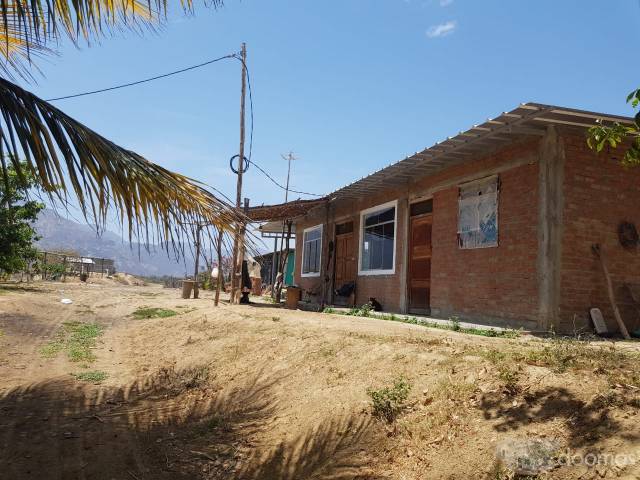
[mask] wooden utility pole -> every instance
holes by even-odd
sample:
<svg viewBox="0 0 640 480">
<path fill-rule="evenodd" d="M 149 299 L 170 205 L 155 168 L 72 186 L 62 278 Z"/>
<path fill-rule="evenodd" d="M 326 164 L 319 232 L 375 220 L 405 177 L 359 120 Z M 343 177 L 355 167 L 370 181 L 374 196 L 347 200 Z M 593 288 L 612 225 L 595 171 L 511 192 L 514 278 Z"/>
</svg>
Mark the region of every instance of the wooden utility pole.
<svg viewBox="0 0 640 480">
<path fill-rule="evenodd" d="M 199 296 L 198 279 L 199 273 L 199 265 L 200 251 L 201 241 L 200 237 L 202 228 L 203 228 L 202 224 L 197 224 L 196 229 L 196 240 L 195 261 L 194 284 L 194 299 L 197 299 Z"/>
<path fill-rule="evenodd" d="M 242 70 L 241 83 L 240 127 L 240 139 L 237 174 L 237 183 L 236 206 L 239 212 L 242 200 L 242 177 L 245 164 L 244 160 L 245 134 L 245 108 L 246 86 L 246 44 L 242 42 L 241 51 Z M 242 261 L 244 256 L 244 241 L 240 237 L 244 235 L 242 223 L 238 223 L 236 226 L 232 259 L 231 293 L 230 302 L 235 303 L 239 300 L 238 289 L 241 284 Z M 242 243 L 242 251 L 239 250 Z"/>
<path fill-rule="evenodd" d="M 279 304 L 283 284 L 285 279 L 284 277 L 289 249 L 289 241 L 291 233 L 291 223 L 287 220 L 283 221 L 280 245 L 280 250 L 278 253 L 276 270 L 277 272 L 275 277 L 277 280 L 277 274 L 281 273 L 281 279 L 280 284 L 276 285 L 275 279 L 274 282 L 273 297 Z M 291 150 L 288 155 L 281 155 L 282 158 L 288 162 L 287 176 L 285 190 L 285 205 L 288 201 L 288 193 L 290 180 L 291 162 L 296 159 Z M 283 248 L 287 249 L 283 253 Z M 285 237 L 286 239 L 286 248 L 285 245 Z M 275 261 L 275 254 L 274 256 L 274 263 Z"/>
<path fill-rule="evenodd" d="M 222 244 L 224 231 L 221 227 L 218 231 L 218 234 L 216 246 L 218 262 L 218 270 L 216 290 L 214 302 L 215 307 L 219 305 L 219 300 L 221 287 L 223 280 L 222 254 Z"/>
</svg>

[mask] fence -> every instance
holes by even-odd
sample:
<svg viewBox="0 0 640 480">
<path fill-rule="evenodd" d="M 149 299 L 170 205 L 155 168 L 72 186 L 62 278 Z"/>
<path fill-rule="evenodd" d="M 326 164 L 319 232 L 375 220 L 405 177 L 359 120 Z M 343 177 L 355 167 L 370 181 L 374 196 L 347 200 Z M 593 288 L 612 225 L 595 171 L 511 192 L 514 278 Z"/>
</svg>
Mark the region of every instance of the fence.
<svg viewBox="0 0 640 480">
<path fill-rule="evenodd" d="M 20 280 L 24 280 L 25 274 L 29 280 L 37 276 L 44 280 L 55 280 L 61 278 L 66 279 L 66 275 L 77 276 L 83 274 L 90 276 L 98 276 L 113 275 L 116 271 L 115 260 L 98 257 L 80 256 L 73 254 L 59 252 L 45 251 L 38 251 L 36 260 L 28 262 L 26 269 L 20 273 Z"/>
</svg>

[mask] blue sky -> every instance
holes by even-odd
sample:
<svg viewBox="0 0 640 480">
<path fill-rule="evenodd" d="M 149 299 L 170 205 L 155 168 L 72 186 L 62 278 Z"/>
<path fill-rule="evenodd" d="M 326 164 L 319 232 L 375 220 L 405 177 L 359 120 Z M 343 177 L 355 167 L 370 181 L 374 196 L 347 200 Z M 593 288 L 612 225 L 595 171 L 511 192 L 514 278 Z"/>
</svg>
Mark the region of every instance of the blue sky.
<svg viewBox="0 0 640 480">
<path fill-rule="evenodd" d="M 88 48 L 62 44 L 59 56 L 39 63 L 44 76 L 26 87 L 45 98 L 100 88 L 169 71 L 237 51 L 242 41 L 247 42 L 255 109 L 253 159 L 284 182 L 287 167 L 280 154 L 292 150 L 300 159 L 293 164 L 292 187 L 304 191 L 326 193 L 522 102 L 531 101 L 629 115 L 624 96 L 640 84 L 640 67 L 636 55 L 640 18 L 639 0 L 598 1 L 396 0 L 287 1 L 229 0 L 220 11 L 198 7 L 194 18 L 172 13 L 167 25 L 157 34 L 120 33 Z M 235 177 L 228 168 L 228 159 L 238 151 L 240 66 L 231 59 L 179 76 L 110 93 L 58 102 L 57 106 L 107 137 L 157 163 L 206 182 L 235 198 Z M 252 167 L 245 178 L 245 193 L 253 204 L 280 202 L 285 195 Z"/>
</svg>

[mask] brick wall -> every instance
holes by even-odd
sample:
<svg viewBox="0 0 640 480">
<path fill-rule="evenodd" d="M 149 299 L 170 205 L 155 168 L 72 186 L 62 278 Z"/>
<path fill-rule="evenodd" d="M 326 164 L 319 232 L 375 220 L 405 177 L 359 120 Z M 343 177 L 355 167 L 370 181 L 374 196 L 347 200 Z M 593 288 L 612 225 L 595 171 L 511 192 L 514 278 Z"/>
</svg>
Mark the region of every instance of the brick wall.
<svg viewBox="0 0 640 480">
<path fill-rule="evenodd" d="M 572 331 L 575 324 L 578 329 L 588 324 L 588 308 L 600 307 L 610 328 L 617 330 L 616 324 L 607 294 L 603 273 L 599 262 L 590 249 L 593 243 L 600 243 L 603 247 L 613 282 L 616 297 L 624 320 L 629 330 L 640 328 L 639 313 L 633 305 L 630 297 L 623 287 L 624 283 L 640 284 L 640 251 L 626 251 L 619 243 L 617 231 L 619 223 L 623 221 L 633 222 L 640 229 L 640 168 L 626 169 L 619 164 L 621 151 L 596 155 L 586 146 L 584 136 L 564 134 L 565 154 L 565 188 L 564 225 L 562 249 L 560 321 L 559 330 Z"/>
<path fill-rule="evenodd" d="M 434 191 L 433 250 L 431 303 L 435 315 L 445 317 L 455 314 L 464 318 L 479 319 L 532 327 L 538 316 L 538 296 L 536 275 L 538 210 L 537 163 L 538 140 L 527 140 L 510 146 L 472 162 L 452 167 L 430 177 L 424 177 L 407 185 L 404 190 L 383 191 L 378 195 L 332 205 L 323 243 L 323 269 L 326 263 L 327 239 L 333 238 L 335 222 L 354 221 L 354 233 L 358 239 L 360 210 L 398 199 L 396 254 L 395 274 L 380 276 L 358 276 L 357 281 L 357 304 L 363 304 L 371 297 L 376 297 L 388 311 L 403 311 L 405 294 L 405 236 L 408 199 L 420 197 Z M 499 175 L 501 183 L 499 203 L 499 246 L 495 248 L 460 250 L 457 245 L 458 181 L 467 181 L 486 176 L 487 171 L 503 169 Z M 325 222 L 327 212 L 321 208 L 296 223 L 296 250 L 302 252 L 302 229 Z M 302 278 L 300 274 L 302 255 L 296 254 L 295 280 L 302 288 L 321 291 L 322 278 Z M 518 166 L 510 167 L 511 162 L 524 159 L 529 161 L 516 162 Z"/>
<path fill-rule="evenodd" d="M 479 249 L 460 249 L 457 242 L 458 190 L 456 186 L 437 192 L 434 196 L 432 287 L 431 299 L 433 314 L 444 317 L 458 315 L 464 318 L 491 320 L 495 323 L 522 324 L 532 327 L 538 316 L 537 255 L 538 250 L 537 235 L 538 209 L 537 164 L 516 167 L 499 174 L 500 184 L 498 211 L 498 246 Z"/>
</svg>

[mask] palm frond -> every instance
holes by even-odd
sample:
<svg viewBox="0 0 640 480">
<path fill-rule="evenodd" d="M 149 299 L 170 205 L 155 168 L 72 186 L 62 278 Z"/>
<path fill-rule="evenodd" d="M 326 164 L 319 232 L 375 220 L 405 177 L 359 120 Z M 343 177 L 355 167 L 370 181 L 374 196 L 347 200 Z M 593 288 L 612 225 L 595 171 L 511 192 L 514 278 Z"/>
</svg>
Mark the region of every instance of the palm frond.
<svg viewBox="0 0 640 480">
<path fill-rule="evenodd" d="M 101 37 L 111 31 L 124 28 L 137 30 L 157 26 L 167 14 L 167 0 L 0 0 L 0 41 L 4 46 L 0 53 L 6 60 L 0 63 L 0 69 L 7 75 L 13 71 L 21 75 L 25 74 L 22 67 L 16 68 L 16 57 L 21 56 L 28 61 L 32 60 L 30 52 L 48 48 L 66 35 L 75 43 L 80 39 L 89 40 Z M 27 47 L 37 46 L 37 48 L 25 48 L 14 50 L 11 59 L 5 54 L 9 52 L 11 41 L 17 37 L 21 38 Z M 193 8 L 193 0 L 180 0 L 180 5 L 185 12 L 191 12 Z M 218 9 L 222 4 L 223 0 L 210 0 L 204 3 Z"/>
<path fill-rule="evenodd" d="M 34 78 L 30 70 L 38 67 L 31 61 L 34 57 L 38 58 L 47 55 L 54 54 L 55 52 L 42 44 L 33 42 L 27 39 L 21 31 L 15 25 L 11 25 L 4 35 L 0 34 L 0 58 L 4 59 L 0 64 L 0 72 L 4 73 L 8 76 L 12 76 L 12 73 L 17 73 L 20 77 L 28 79 Z"/>
<path fill-rule="evenodd" d="M 206 222 L 220 229 L 231 232 L 236 224 L 246 220 L 241 213 L 208 191 L 200 184 L 186 177 L 163 168 L 103 137 L 50 104 L 7 80 L 0 78 L 0 157 L 8 158 L 21 176 L 22 170 L 19 159 L 24 158 L 46 194 L 53 200 L 67 203 L 71 194 L 75 195 L 85 217 L 103 228 L 107 220 L 107 211 L 111 208 L 118 212 L 129 233 L 129 239 L 136 238 L 148 242 L 176 245 L 180 244 L 182 235 L 189 232 L 184 226 L 194 222 Z"/>
</svg>

